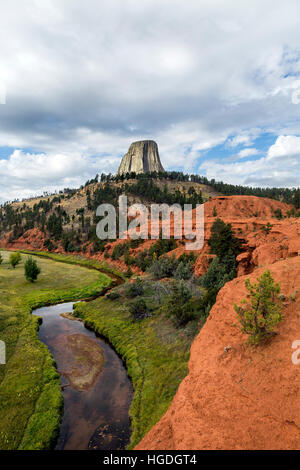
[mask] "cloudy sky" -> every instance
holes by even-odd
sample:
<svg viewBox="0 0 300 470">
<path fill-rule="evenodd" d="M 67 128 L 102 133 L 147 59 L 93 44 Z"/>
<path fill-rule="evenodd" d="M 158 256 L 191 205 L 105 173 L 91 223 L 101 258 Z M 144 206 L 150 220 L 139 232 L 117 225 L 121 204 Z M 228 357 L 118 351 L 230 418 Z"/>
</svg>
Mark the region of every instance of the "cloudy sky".
<svg viewBox="0 0 300 470">
<path fill-rule="evenodd" d="M 164 168 L 198 173 L 231 183 L 261 186 L 298 186 L 300 179 L 300 0 L 234 0 L 68 0 L 11 0 L 0 4 L 0 122 L 0 202 L 66 187 L 75 187 L 101 172 L 115 172 L 121 158 L 132 141 L 148 138 L 157 140 Z"/>
</svg>

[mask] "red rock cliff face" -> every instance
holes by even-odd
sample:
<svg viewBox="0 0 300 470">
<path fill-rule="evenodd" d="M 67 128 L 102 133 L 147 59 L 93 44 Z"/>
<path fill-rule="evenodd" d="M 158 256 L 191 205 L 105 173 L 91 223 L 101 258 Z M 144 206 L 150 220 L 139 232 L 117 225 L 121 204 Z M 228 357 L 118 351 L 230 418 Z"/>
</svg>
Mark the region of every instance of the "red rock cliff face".
<svg viewBox="0 0 300 470">
<path fill-rule="evenodd" d="M 225 285 L 218 294 L 217 300 L 204 327 L 192 345 L 188 376 L 183 380 L 171 405 L 167 412 L 138 445 L 136 449 L 165 449 L 169 450 L 188 449 L 300 449 L 300 365 L 294 365 L 291 360 L 293 340 L 300 339 L 300 296 L 297 290 L 300 286 L 300 256 L 271 264 L 270 269 L 276 281 L 280 282 L 283 292 L 287 297 L 284 308 L 284 321 L 277 327 L 278 335 L 269 344 L 252 347 L 245 345 L 247 337 L 240 332 L 233 306 L 234 302 L 238 302 L 247 295 L 244 283 L 247 276 L 238 278 Z M 257 269 L 250 276 L 253 280 L 265 270 Z M 291 301 L 289 295 L 296 299 Z"/>
</svg>

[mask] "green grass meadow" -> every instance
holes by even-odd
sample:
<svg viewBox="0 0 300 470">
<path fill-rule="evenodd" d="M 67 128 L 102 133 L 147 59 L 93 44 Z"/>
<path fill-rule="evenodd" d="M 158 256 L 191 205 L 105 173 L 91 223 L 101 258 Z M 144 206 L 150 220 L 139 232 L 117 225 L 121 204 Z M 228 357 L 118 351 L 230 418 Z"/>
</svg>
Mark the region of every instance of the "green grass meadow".
<svg viewBox="0 0 300 470">
<path fill-rule="evenodd" d="M 41 272 L 36 283 L 29 283 L 24 276 L 24 261 L 27 257 L 23 253 L 21 263 L 14 269 L 8 264 L 9 252 L 1 251 L 3 262 L 0 266 L 0 339 L 6 343 L 6 365 L 0 365 L 0 449 L 46 449 L 51 448 L 59 429 L 60 417 L 63 404 L 60 388 L 59 376 L 55 368 L 55 364 L 46 346 L 39 341 L 37 336 L 38 324 L 38 318 L 31 315 L 32 309 L 51 304 L 85 298 L 101 294 L 111 285 L 111 279 L 104 274 L 72 264 L 64 264 L 44 258 L 37 259 Z"/>
</svg>

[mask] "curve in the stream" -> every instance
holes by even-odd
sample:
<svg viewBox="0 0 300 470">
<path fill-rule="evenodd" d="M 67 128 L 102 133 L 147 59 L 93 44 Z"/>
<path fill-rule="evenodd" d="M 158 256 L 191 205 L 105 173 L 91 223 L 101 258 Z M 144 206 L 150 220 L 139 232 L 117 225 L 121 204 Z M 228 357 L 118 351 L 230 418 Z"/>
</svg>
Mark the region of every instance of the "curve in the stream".
<svg viewBox="0 0 300 470">
<path fill-rule="evenodd" d="M 55 360 L 61 376 L 61 381 L 64 399 L 64 412 L 57 444 L 55 450 L 68 449 L 76 450 L 83 449 L 114 450 L 125 449 L 130 439 L 130 428 L 129 409 L 133 394 L 132 385 L 128 377 L 123 363 L 116 353 L 105 340 L 96 336 L 94 332 L 87 329 L 82 322 L 67 314 L 73 312 L 73 303 L 64 303 L 34 310 L 32 313 L 42 317 L 43 321 L 39 329 L 39 339 L 47 345 Z"/>
</svg>

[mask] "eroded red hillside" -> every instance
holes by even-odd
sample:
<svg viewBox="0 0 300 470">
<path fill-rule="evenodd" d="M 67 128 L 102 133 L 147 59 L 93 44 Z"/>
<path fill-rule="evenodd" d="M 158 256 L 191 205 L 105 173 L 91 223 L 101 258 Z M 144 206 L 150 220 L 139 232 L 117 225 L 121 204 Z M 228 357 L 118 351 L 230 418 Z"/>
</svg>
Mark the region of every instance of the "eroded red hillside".
<svg viewBox="0 0 300 470">
<path fill-rule="evenodd" d="M 247 337 L 240 332 L 233 304 L 240 301 L 246 294 L 244 283 L 246 276 L 238 278 L 225 285 L 218 294 L 217 300 L 205 325 L 192 345 L 188 376 L 182 382 L 167 413 L 151 430 L 138 445 L 137 449 L 183 450 L 188 449 L 300 449 L 300 366 L 292 363 L 292 343 L 300 337 L 300 296 L 298 292 L 300 284 L 300 257 L 280 261 L 270 266 L 271 273 L 281 285 L 282 291 L 287 297 L 284 303 L 284 321 L 276 328 L 279 334 L 267 344 L 253 347 L 246 345 Z M 264 269 L 256 269 L 250 276 L 254 280 Z"/>
<path fill-rule="evenodd" d="M 195 276 L 200 276 L 206 272 L 212 255 L 209 254 L 208 240 L 210 236 L 211 227 L 217 217 L 231 224 L 236 236 L 244 241 L 243 252 L 238 258 L 238 274 L 243 275 L 251 272 L 257 267 L 270 264 L 284 258 L 297 256 L 300 251 L 300 219 L 290 218 L 279 220 L 276 216 L 276 211 L 280 211 L 284 217 L 292 209 L 288 204 L 270 199 L 251 196 L 219 196 L 208 201 L 204 204 L 205 224 L 205 241 L 203 249 L 197 252 L 198 256 L 195 266 Z M 0 241 L 0 246 L 9 249 L 23 249 L 44 250 L 45 235 L 39 229 L 35 228 L 26 232 L 22 237 L 10 243 L 9 238 L 10 234 L 6 234 Z M 104 253 L 93 253 L 92 244 L 86 244 L 85 249 L 80 255 L 105 261 Z M 126 271 L 127 267 L 123 256 L 113 261 L 109 257 L 108 261 L 113 264 L 119 269 Z M 147 248 L 156 240 L 147 240 L 136 249 L 131 249 L 130 254 L 133 256 Z M 173 254 L 178 257 L 185 251 L 185 245 L 183 241 L 178 241 L 178 246 L 169 256 Z M 120 243 L 124 243 L 124 240 L 118 240 L 108 245 L 108 252 L 111 256 L 114 247 Z M 268 235 L 263 229 L 269 222 L 272 227 Z M 64 253 L 59 243 L 56 252 Z M 137 267 L 132 266 L 133 272 L 141 272 Z M 171 235 L 174 235 L 174 224 L 171 224 Z M 195 210 L 193 216 L 193 227 L 195 230 Z"/>
</svg>

